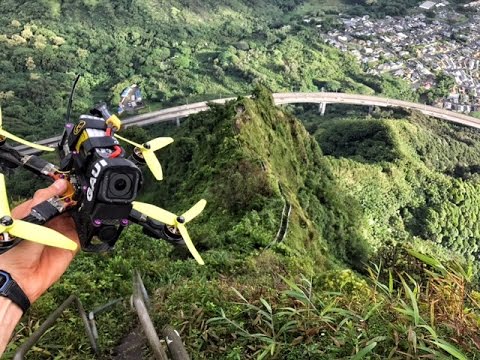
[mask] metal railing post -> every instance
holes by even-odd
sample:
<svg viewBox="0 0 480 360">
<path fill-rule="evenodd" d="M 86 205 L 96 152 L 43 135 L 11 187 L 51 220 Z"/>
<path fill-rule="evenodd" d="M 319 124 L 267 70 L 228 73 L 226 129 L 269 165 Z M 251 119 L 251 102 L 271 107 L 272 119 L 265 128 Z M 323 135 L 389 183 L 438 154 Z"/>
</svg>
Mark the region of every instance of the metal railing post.
<svg viewBox="0 0 480 360">
<path fill-rule="evenodd" d="M 159 338 L 152 321 L 149 315 L 147 307 L 144 300 L 149 298 L 147 294 L 140 275 L 138 271 L 135 271 L 133 278 L 133 286 L 132 305 L 137 314 L 145 334 L 156 359 L 161 360 L 168 360 L 166 353 L 163 349 Z"/>
<path fill-rule="evenodd" d="M 15 354 L 14 360 L 23 360 L 26 354 L 38 341 L 47 331 L 70 305 L 75 302 L 80 316 L 85 327 L 92 349 L 97 356 L 99 352 L 98 346 L 91 330 L 87 316 L 80 301 L 73 293 L 69 298 L 62 303 L 45 321 L 19 348 Z"/>
<path fill-rule="evenodd" d="M 183 347 L 183 342 L 177 330 L 175 330 L 172 326 L 168 325 L 163 328 L 162 333 L 163 337 L 164 337 L 168 347 L 170 355 L 173 360 L 190 360 L 190 358 L 184 346 Z"/>
</svg>

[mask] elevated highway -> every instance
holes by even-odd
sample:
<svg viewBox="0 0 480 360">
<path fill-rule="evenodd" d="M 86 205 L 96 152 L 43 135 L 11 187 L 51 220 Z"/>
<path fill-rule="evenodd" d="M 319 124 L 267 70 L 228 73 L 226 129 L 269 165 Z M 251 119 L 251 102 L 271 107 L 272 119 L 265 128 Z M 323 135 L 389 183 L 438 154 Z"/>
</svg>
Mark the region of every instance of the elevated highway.
<svg viewBox="0 0 480 360">
<path fill-rule="evenodd" d="M 340 93 L 321 92 L 315 93 L 300 93 L 274 93 L 273 97 L 276 105 L 304 103 L 328 104 L 341 104 L 371 106 L 398 108 L 421 111 L 423 114 L 469 127 L 480 128 L 480 119 L 427 105 L 399 100 L 375 96 Z M 196 113 L 208 110 L 208 103 L 215 103 L 222 104 L 234 98 L 225 98 L 206 102 L 199 102 L 191 104 L 173 107 L 152 112 L 127 118 L 122 121 L 123 126 L 126 128 L 133 125 L 140 126 L 144 126 L 156 123 L 175 121 Z M 57 136 L 39 141 L 37 143 L 47 146 L 55 146 L 60 140 L 61 136 Z M 36 154 L 38 151 L 22 145 L 15 148 L 26 154 Z"/>
<path fill-rule="evenodd" d="M 362 95 L 342 93 L 334 93 L 323 92 L 319 93 L 278 93 L 274 94 L 275 103 L 278 105 L 300 103 L 309 103 L 342 104 L 400 108 L 420 111 L 426 115 L 463 125 L 476 128 L 480 128 L 480 119 L 475 118 L 470 116 L 423 104 L 375 96 Z"/>
</svg>

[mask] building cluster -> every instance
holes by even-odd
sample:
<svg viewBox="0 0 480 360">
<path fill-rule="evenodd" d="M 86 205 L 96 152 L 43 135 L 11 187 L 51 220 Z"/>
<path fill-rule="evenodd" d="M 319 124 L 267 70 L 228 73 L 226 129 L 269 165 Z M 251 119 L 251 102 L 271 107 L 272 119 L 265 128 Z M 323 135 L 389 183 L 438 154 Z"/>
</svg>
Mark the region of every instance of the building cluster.
<svg viewBox="0 0 480 360">
<path fill-rule="evenodd" d="M 343 51 L 351 53 L 360 60 L 371 74 L 389 73 L 409 81 L 415 89 L 422 87 L 428 90 L 436 84 L 437 74 L 446 73 L 455 79 L 456 86 L 451 91 L 451 97 L 438 102 L 438 105 L 456 111 L 467 112 L 480 110 L 480 13 L 472 12 L 468 16 L 457 13 L 444 1 L 427 1 L 421 5 L 418 14 L 402 17 L 387 17 L 383 19 L 372 19 L 368 16 L 343 19 L 343 30 L 334 30 L 322 35 L 327 43 Z M 435 12 L 435 18 L 429 18 L 423 13 L 425 9 Z"/>
</svg>

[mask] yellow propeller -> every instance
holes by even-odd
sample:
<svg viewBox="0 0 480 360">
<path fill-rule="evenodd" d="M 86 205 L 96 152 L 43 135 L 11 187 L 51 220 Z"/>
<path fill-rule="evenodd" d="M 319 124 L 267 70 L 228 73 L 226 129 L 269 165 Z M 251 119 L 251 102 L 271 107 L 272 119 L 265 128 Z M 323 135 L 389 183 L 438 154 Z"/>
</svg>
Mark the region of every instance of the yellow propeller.
<svg viewBox="0 0 480 360">
<path fill-rule="evenodd" d="M 25 145 L 39 150 L 46 151 L 54 151 L 54 148 L 52 148 L 33 143 L 26 140 L 20 138 L 2 129 L 2 116 L 1 107 L 0 110 L 0 137 L 8 138 L 9 139 Z"/>
<path fill-rule="evenodd" d="M 165 210 L 153 205 L 139 202 L 133 202 L 133 208 L 138 211 L 151 218 L 170 226 L 173 226 L 178 229 L 190 252 L 198 263 L 201 265 L 205 264 L 195 247 L 187 231 L 185 224 L 192 220 L 202 212 L 206 205 L 206 200 L 202 199 L 189 210 L 182 215 L 178 216 Z"/>
<path fill-rule="evenodd" d="M 0 234 L 7 233 L 15 237 L 46 245 L 71 250 L 77 250 L 77 245 L 75 242 L 61 234 L 49 228 L 20 220 L 15 220 L 11 217 L 11 213 L 9 208 L 4 175 L 0 173 Z"/>
<path fill-rule="evenodd" d="M 136 143 L 130 140 L 115 134 L 115 137 L 134 146 L 140 150 L 141 155 L 144 159 L 147 165 L 154 176 L 158 180 L 163 180 L 163 175 L 161 166 L 154 152 L 168 145 L 174 141 L 171 137 L 164 137 L 156 138 L 147 142 L 148 143 L 140 144 Z"/>
</svg>

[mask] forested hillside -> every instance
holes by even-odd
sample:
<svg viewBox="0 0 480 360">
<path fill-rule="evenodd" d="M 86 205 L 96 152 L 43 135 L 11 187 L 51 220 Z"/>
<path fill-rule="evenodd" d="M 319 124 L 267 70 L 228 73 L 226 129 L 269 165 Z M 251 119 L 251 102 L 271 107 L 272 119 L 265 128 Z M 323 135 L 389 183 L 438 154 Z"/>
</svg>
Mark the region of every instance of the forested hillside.
<svg viewBox="0 0 480 360">
<path fill-rule="evenodd" d="M 5 0 L 0 3 L 0 105 L 4 108 L 5 127 L 32 140 L 61 132 L 68 96 L 75 74 L 83 74 L 76 96 L 74 115 L 87 111 L 96 101 L 107 100 L 115 107 L 123 88 L 133 83 L 140 84 L 150 109 L 194 101 L 249 93 L 259 80 L 275 91 L 319 91 L 322 87 L 327 90 L 366 93 L 378 92 L 389 96 L 409 99 L 416 98 L 408 86 L 396 80 L 367 77 L 352 58 L 322 44 L 317 35 L 315 28 L 305 27 L 300 15 L 295 15 L 296 2 L 260 1 L 253 5 L 248 1 L 207 2 L 153 1 L 66 1 L 46 0 L 33 2 Z M 323 2 L 311 4 L 315 8 L 322 8 Z"/>
</svg>

